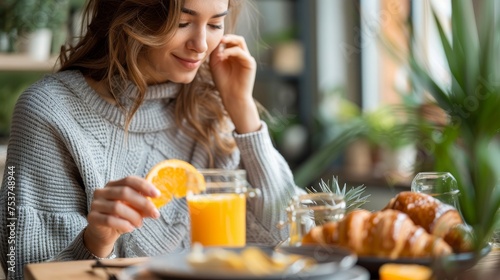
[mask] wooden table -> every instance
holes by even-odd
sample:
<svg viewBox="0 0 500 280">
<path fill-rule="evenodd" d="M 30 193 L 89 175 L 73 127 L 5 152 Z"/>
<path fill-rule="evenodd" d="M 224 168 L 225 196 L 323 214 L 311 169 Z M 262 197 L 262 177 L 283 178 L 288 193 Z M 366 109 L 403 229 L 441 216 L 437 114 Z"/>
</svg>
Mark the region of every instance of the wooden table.
<svg viewBox="0 0 500 280">
<path fill-rule="evenodd" d="M 34 280 L 51 279 L 56 280 L 60 279 L 83 280 L 108 280 L 109 278 L 107 271 L 111 273 L 118 273 L 120 269 L 116 268 L 107 268 L 106 270 L 102 268 L 92 268 L 92 265 L 97 262 L 94 260 L 80 260 L 82 261 L 53 262 L 30 264 L 26 266 L 24 276 L 26 280 Z M 102 264 L 119 265 L 125 266 L 128 265 L 140 264 L 148 260 L 150 258 L 117 258 L 119 259 L 107 260 L 103 260 Z"/>
<path fill-rule="evenodd" d="M 460 280 L 489 280 L 500 279 L 500 247 L 495 247 L 487 256 L 482 259 L 472 268 L 459 277 Z"/>
<path fill-rule="evenodd" d="M 85 260 L 83 261 L 57 262 L 49 263 L 28 264 L 25 268 L 25 279 L 30 280 L 42 280 L 47 279 L 56 280 L 61 279 L 84 280 L 108 280 L 109 276 L 103 268 L 92 268 L 92 264 L 96 264 L 94 260 Z M 500 279 L 500 248 L 495 248 L 487 256 L 482 259 L 472 268 L 459 277 L 460 280 Z M 132 258 L 130 259 L 124 259 L 106 260 L 102 263 L 117 265 L 126 265 L 139 264 L 144 262 L 149 258 Z M 108 272 L 114 273 L 118 273 L 120 269 L 114 268 L 107 268 Z"/>
</svg>

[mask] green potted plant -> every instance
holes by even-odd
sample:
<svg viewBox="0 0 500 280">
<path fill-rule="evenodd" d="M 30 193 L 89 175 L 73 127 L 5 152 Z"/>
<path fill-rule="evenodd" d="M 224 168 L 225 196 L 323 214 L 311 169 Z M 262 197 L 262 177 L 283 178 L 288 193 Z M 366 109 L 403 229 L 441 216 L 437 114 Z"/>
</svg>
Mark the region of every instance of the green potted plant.
<svg viewBox="0 0 500 280">
<path fill-rule="evenodd" d="M 474 250 L 479 251 L 488 244 L 500 222 L 500 144 L 498 136 L 500 125 L 498 121 L 500 117 L 500 67 L 497 62 L 500 57 L 500 40 L 499 18 L 495 14 L 495 0 L 483 0 L 479 18 L 475 16 L 473 2 L 469 0 L 452 0 L 451 33 L 450 40 L 436 14 L 434 17 L 440 37 L 440 43 L 445 53 L 451 80 L 449 85 L 442 85 L 442 77 L 433 76 L 430 71 L 415 54 L 415 49 L 410 54 L 409 63 L 415 88 L 428 92 L 434 99 L 437 106 L 447 113 L 448 118 L 446 123 L 428 130 L 429 141 L 428 152 L 433 155 L 433 167 L 435 171 L 449 171 L 456 178 L 461 192 L 460 200 L 461 210 L 466 222 L 474 229 Z M 431 137 L 432 133 L 440 137 Z"/>
<path fill-rule="evenodd" d="M 35 58 L 46 59 L 50 53 L 53 34 L 55 32 L 61 32 L 61 26 L 67 22 L 69 15 L 70 0 L 18 0 L 13 2 L 5 12 L 6 26 L 15 32 L 18 38 L 26 38 L 26 47 L 29 53 L 30 45 L 33 45 L 34 49 L 41 53 L 34 53 Z M 30 40 L 40 40 L 31 43 Z"/>
<path fill-rule="evenodd" d="M 347 161 L 356 161 L 353 165 L 359 165 L 356 159 L 350 159 L 349 148 L 352 144 L 362 142 L 364 146 L 369 145 L 364 150 L 372 154 L 379 154 L 372 159 L 367 159 L 375 164 L 368 171 L 377 173 L 370 176 L 391 176 L 395 179 L 399 180 L 412 175 L 413 164 L 412 160 L 416 157 L 414 153 L 415 136 L 418 132 L 416 114 L 416 108 L 412 102 L 396 105 L 384 105 L 372 111 L 364 112 L 355 104 L 343 97 L 337 92 L 332 102 L 323 102 L 324 106 L 337 107 L 329 110 L 339 111 L 320 121 L 324 139 L 318 144 L 320 148 L 299 166 L 294 171 L 295 182 L 300 186 L 306 187 L 315 181 L 331 168 L 333 162 L 338 158 L 345 155 Z M 401 162 L 400 154 L 407 151 L 411 154 L 404 153 L 404 163 Z M 370 154 L 362 157 L 372 157 Z M 357 154 L 353 157 L 362 155 Z"/>
<path fill-rule="evenodd" d="M 325 100 L 321 101 L 322 106 L 319 111 L 318 117 L 316 115 L 318 129 L 321 133 L 314 138 L 314 143 L 318 148 L 316 152 L 308 156 L 299 166 L 295 167 L 293 171 L 296 184 L 303 188 L 308 187 L 315 184 L 318 180 L 332 165 L 334 161 L 342 156 L 350 145 L 361 138 L 368 133 L 369 129 L 366 123 L 362 118 L 360 108 L 355 104 L 343 97 L 341 91 L 334 91 L 325 93 Z"/>
<path fill-rule="evenodd" d="M 13 11 L 16 1 L 14 0 L 4 0 L 0 2 L 0 52 L 13 52 L 13 43 L 15 39 L 16 32 L 15 23 L 15 17 Z"/>
<path fill-rule="evenodd" d="M 415 107 L 407 104 L 395 104 L 382 106 L 375 110 L 364 114 L 363 118 L 369 129 L 365 137 L 372 143 L 378 156 L 378 161 L 375 166 L 374 176 L 379 177 L 391 177 L 397 181 L 408 181 L 408 178 L 413 176 L 413 171 L 416 158 L 416 142 L 414 125 L 415 119 Z"/>
<path fill-rule="evenodd" d="M 44 28 L 53 29 L 58 28 L 67 21 L 69 14 L 70 0 L 16 0 L 12 10 L 13 16 L 15 19 L 15 24 L 18 30 L 27 33 Z"/>
</svg>

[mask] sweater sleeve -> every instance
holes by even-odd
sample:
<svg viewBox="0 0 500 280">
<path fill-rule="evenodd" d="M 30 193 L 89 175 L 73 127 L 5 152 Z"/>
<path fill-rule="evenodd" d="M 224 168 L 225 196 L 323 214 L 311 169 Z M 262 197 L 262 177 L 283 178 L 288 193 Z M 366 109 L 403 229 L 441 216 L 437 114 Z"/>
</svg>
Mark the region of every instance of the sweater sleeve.
<svg viewBox="0 0 500 280">
<path fill-rule="evenodd" d="M 77 236 L 70 244 L 70 245 L 57 255 L 49 261 L 66 261 L 73 260 L 96 259 L 111 259 L 116 258 L 115 251 L 114 249 L 108 256 L 104 258 L 100 258 L 91 253 L 84 244 L 83 237 L 85 230 L 84 228 Z"/>
<path fill-rule="evenodd" d="M 14 112 L 7 154 L 6 169 L 15 172 L 5 174 L 0 192 L 0 200 L 4 206 L 0 208 L 0 220 L 3 225 L 0 230 L 0 260 L 8 279 L 22 279 L 24 266 L 29 263 L 46 261 L 56 256 L 72 242 L 77 245 L 78 235 L 86 225 L 87 203 L 87 194 L 83 186 L 79 171 L 61 135 L 62 130 L 58 121 L 63 116 L 57 116 L 54 112 L 59 112 L 57 102 L 39 88 L 26 91 L 18 100 Z M 80 252 L 73 252 L 73 257 L 86 258 L 90 255 Z M 82 250 L 81 244 L 73 247 L 74 250 Z"/>
<path fill-rule="evenodd" d="M 245 134 L 238 134 L 234 133 L 235 140 L 240 151 L 241 163 L 242 167 L 247 170 L 247 178 L 252 187 L 260 189 L 262 196 L 249 199 L 250 216 L 247 217 L 248 221 L 247 240 L 251 243 L 276 243 L 288 237 L 288 226 L 281 229 L 278 226 L 279 222 L 287 220 L 286 209 L 292 197 L 300 191 L 294 182 L 292 173 L 287 163 L 280 153 L 273 146 L 266 123 L 262 122 L 262 126 L 260 130 L 256 132 Z"/>
</svg>

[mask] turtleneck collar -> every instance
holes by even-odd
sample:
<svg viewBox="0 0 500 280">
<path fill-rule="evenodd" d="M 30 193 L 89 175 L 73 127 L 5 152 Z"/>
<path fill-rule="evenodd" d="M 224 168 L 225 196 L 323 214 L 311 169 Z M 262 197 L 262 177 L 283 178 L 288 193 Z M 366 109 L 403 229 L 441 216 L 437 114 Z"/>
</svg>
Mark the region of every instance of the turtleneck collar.
<svg viewBox="0 0 500 280">
<path fill-rule="evenodd" d="M 151 100 L 168 99 L 172 99 L 176 98 L 179 92 L 181 84 L 172 83 L 166 82 L 168 83 L 149 85 L 146 91 L 145 101 Z M 129 81 L 128 81 L 124 91 L 122 95 L 122 99 L 127 103 L 134 100 L 137 95 L 138 89 L 136 85 Z M 130 101 L 125 101 L 127 99 Z"/>
<path fill-rule="evenodd" d="M 175 125 L 174 121 L 173 108 L 174 102 L 179 92 L 181 85 L 174 83 L 165 83 L 148 86 L 146 93 L 145 99 L 133 117 L 129 127 L 129 132 L 136 132 L 141 133 L 159 131 Z M 71 70 L 53 74 L 55 78 L 62 82 L 74 94 L 84 102 L 82 105 L 87 107 L 113 124 L 124 128 L 126 118 L 122 109 L 104 100 L 93 88 L 89 86 L 81 72 L 77 70 Z M 138 89 L 132 82 L 128 82 L 122 96 L 125 106 L 127 107 L 132 105 Z"/>
</svg>

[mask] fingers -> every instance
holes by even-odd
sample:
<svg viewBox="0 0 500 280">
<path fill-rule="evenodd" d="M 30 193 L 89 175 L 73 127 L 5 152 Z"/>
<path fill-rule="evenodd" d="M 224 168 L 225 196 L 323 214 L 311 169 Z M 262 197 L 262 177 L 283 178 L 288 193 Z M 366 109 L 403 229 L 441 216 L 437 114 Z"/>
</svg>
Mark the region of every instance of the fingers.
<svg viewBox="0 0 500 280">
<path fill-rule="evenodd" d="M 233 36 L 237 38 L 226 40 L 221 41 L 221 44 L 218 49 L 213 52 L 211 58 L 211 66 L 216 67 L 224 62 L 235 62 L 245 68 L 250 69 L 256 69 L 256 62 L 255 60 L 246 47 L 246 44 L 243 37 L 237 36 Z M 227 41 L 229 43 L 223 43 L 223 41 Z"/>
<path fill-rule="evenodd" d="M 89 225 L 92 225 L 100 227 L 111 228 L 115 231 L 120 235 L 126 233 L 131 232 L 137 228 L 127 220 L 117 217 L 100 213 L 96 211 L 91 211 L 87 218 Z"/>
<path fill-rule="evenodd" d="M 254 58 L 247 52 L 237 47 L 233 47 L 229 48 L 225 48 L 222 52 L 218 54 L 219 60 L 223 61 L 230 58 L 238 58 L 241 62 L 242 66 L 244 66 L 248 68 L 253 68 L 256 66 L 256 62 Z"/>
<path fill-rule="evenodd" d="M 150 183 L 142 178 L 134 176 L 130 176 L 119 180 L 109 182 L 104 188 L 95 190 L 90 212 L 88 216 L 88 220 L 89 224 L 110 230 L 120 233 L 131 232 L 136 228 L 141 227 L 143 223 L 143 219 L 148 217 L 157 218 L 161 215 L 154 205 L 147 197 L 156 197 L 160 195 L 159 191 Z"/>
<path fill-rule="evenodd" d="M 105 188 L 96 190 L 94 193 L 94 199 L 98 203 L 97 207 L 102 206 L 99 203 L 106 204 L 106 208 L 103 213 L 112 214 L 119 216 L 123 216 L 117 211 L 123 211 L 126 209 L 111 202 L 121 202 L 122 206 L 127 206 L 127 209 L 131 208 L 136 212 L 137 212 L 143 217 L 151 217 L 156 218 L 159 216 L 159 212 L 151 201 L 146 198 L 146 196 L 152 197 L 156 197 L 160 195 L 159 191 L 150 183 L 142 178 L 134 176 L 129 176 L 119 180 L 109 182 Z M 115 207 L 111 209 L 108 207 Z"/>
<path fill-rule="evenodd" d="M 124 215 L 119 211 L 124 211 L 131 208 L 135 212 L 136 212 L 142 217 L 150 217 L 155 218 L 159 217 L 159 213 L 153 203 L 140 193 L 133 189 L 127 186 L 109 186 L 95 191 L 94 196 L 98 207 L 102 207 L 95 210 L 102 209 L 103 213 L 114 214 L 120 216 Z M 115 203 L 120 202 L 120 205 Z"/>
<path fill-rule="evenodd" d="M 254 60 L 249 51 L 244 37 L 232 34 L 226 34 L 221 40 L 220 44 L 218 48 L 215 52 L 219 58 L 219 59 L 223 60 L 229 57 L 235 57 L 242 58 L 246 60 Z"/>
<path fill-rule="evenodd" d="M 128 205 L 120 201 L 109 201 L 101 199 L 96 199 L 92 206 L 93 211 L 102 214 L 119 218 L 128 221 L 133 227 L 137 228 L 142 226 L 143 215 Z"/>
<path fill-rule="evenodd" d="M 155 197 L 156 197 L 160 196 L 160 192 L 156 189 L 156 187 L 144 179 L 136 176 L 129 176 L 122 179 L 116 181 L 112 181 L 107 184 L 107 186 L 127 186 L 133 189 L 137 192 L 146 196 Z"/>
<path fill-rule="evenodd" d="M 221 40 L 221 44 L 224 44 L 226 48 L 231 48 L 229 47 L 237 46 L 244 50 L 245 52 L 249 52 L 245 39 L 241 36 L 232 34 L 227 34 L 223 36 Z"/>
</svg>

